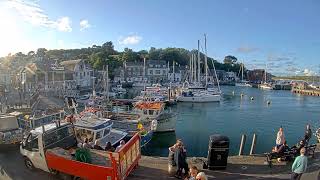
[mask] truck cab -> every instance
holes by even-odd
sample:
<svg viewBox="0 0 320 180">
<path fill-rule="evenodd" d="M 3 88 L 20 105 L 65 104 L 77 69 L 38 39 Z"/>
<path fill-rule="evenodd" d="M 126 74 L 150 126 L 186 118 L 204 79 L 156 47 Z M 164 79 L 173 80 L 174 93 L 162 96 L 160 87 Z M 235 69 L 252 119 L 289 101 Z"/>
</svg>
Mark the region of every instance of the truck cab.
<svg viewBox="0 0 320 180">
<path fill-rule="evenodd" d="M 26 167 L 32 170 L 32 169 L 37 168 L 48 172 L 52 171 L 48 167 L 45 155 L 47 149 L 51 149 L 56 147 L 60 147 L 66 149 L 77 146 L 77 141 L 75 135 L 73 125 L 69 123 L 64 123 L 56 122 L 54 123 L 48 124 L 41 127 L 36 128 L 30 131 L 30 132 L 24 139 L 21 144 L 20 149 L 20 153 L 24 156 L 25 162 Z"/>
</svg>

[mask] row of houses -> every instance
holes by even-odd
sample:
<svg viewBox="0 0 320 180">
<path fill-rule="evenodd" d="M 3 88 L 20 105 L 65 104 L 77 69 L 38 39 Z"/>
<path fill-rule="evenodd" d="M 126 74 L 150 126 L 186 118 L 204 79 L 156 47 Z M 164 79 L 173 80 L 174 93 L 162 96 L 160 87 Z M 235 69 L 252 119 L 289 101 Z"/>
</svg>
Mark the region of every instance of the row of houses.
<svg viewBox="0 0 320 180">
<path fill-rule="evenodd" d="M 13 86 L 20 88 L 24 92 L 33 92 L 37 89 L 42 90 L 43 92 L 60 94 L 61 95 L 76 96 L 83 91 L 87 91 L 91 90 L 93 86 L 94 78 L 98 76 L 90 65 L 83 59 L 79 59 L 77 60 L 71 60 L 58 63 L 58 61 L 49 60 L 43 61 L 39 60 L 29 64 L 21 68 L 17 71 L 13 71 L 7 68 L 0 68 L 0 86 L 9 89 Z M 144 82 L 153 83 L 180 82 L 185 81 L 188 77 L 188 66 L 173 65 L 161 60 L 146 60 L 145 63 L 140 61 L 123 63 L 125 64 L 116 70 L 115 69 L 114 80 L 116 82 L 127 82 L 140 83 Z M 245 75 L 247 80 L 254 82 L 259 82 L 264 81 L 264 75 L 265 73 L 263 69 L 255 69 L 257 70 L 248 71 Z M 220 81 L 237 81 L 240 79 L 235 72 L 228 72 L 221 70 L 217 70 L 216 75 Z M 209 81 L 214 81 L 215 77 L 213 70 L 209 70 L 209 74 L 208 77 Z M 272 76 L 271 74 L 267 73 L 267 81 L 271 80 Z M 204 75 L 200 78 L 204 81 Z"/>
</svg>

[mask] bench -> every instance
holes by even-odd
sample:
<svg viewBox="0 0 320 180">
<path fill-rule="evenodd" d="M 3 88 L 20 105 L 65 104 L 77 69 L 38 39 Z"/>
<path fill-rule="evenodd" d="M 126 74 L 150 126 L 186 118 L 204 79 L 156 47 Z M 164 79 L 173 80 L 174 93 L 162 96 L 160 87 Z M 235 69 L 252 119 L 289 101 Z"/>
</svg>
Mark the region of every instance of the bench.
<svg viewBox="0 0 320 180">
<path fill-rule="evenodd" d="M 265 153 L 266 157 L 266 161 L 267 161 L 269 167 L 271 168 L 272 164 L 272 160 L 280 158 L 286 160 L 284 161 L 289 161 L 294 160 L 294 158 L 300 154 L 298 148 L 294 147 L 292 147 L 288 150 L 283 153 L 280 154 L 276 152 Z M 311 144 L 313 145 L 306 146 L 306 152 L 307 156 L 314 158 L 315 152 L 317 145 L 315 144 Z"/>
</svg>

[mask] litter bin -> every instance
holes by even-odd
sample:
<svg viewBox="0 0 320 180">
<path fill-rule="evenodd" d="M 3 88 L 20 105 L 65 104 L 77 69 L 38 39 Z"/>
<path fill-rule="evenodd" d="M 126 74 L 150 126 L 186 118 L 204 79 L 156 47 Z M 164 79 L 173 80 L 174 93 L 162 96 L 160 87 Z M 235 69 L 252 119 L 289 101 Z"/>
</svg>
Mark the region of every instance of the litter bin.
<svg viewBox="0 0 320 180">
<path fill-rule="evenodd" d="M 222 169 L 226 169 L 229 150 L 229 144 L 230 142 L 228 137 L 219 134 L 215 134 L 210 136 L 208 152 L 207 163 L 208 168 L 212 170 Z"/>
</svg>

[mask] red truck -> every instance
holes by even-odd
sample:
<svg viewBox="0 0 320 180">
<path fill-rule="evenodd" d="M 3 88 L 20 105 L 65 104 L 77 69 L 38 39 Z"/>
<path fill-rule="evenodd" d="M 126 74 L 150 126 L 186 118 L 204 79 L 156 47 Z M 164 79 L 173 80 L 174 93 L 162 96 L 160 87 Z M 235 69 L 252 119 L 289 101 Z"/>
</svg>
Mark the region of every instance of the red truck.
<svg viewBox="0 0 320 180">
<path fill-rule="evenodd" d="M 122 180 L 126 178 L 138 164 L 140 157 L 141 159 L 140 138 L 139 134 L 134 135 L 117 153 L 90 149 L 90 154 L 92 158 L 91 164 L 77 161 L 73 155 L 77 148 L 77 141 L 74 132 L 74 126 L 70 123 L 62 123 L 58 122 L 56 123 L 48 124 L 30 131 L 29 135 L 24 139 L 20 147 L 20 153 L 24 156 L 26 168 L 32 169 L 37 168 L 52 173 L 60 173 L 68 175 L 74 178 L 93 180 Z"/>
</svg>

